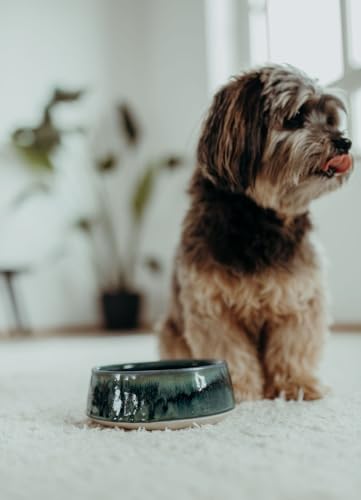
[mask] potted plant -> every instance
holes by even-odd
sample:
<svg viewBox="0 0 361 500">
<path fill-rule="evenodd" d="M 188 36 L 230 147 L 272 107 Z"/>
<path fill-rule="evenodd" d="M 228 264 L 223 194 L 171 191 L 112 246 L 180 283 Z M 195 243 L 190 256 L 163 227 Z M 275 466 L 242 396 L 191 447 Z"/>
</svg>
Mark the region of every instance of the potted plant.
<svg viewBox="0 0 361 500">
<path fill-rule="evenodd" d="M 129 235 L 128 258 L 124 260 L 119 255 L 117 240 L 112 219 L 112 214 L 108 203 L 109 197 L 104 189 L 98 189 L 100 219 L 107 235 L 107 244 L 112 256 L 112 260 L 116 263 L 111 281 L 101 290 L 101 303 L 104 323 L 107 328 L 113 330 L 135 328 L 139 326 L 140 310 L 142 301 L 142 293 L 134 287 L 134 281 L 135 267 L 139 260 L 138 253 L 139 239 L 145 214 L 151 203 L 156 182 L 165 170 L 175 169 L 182 165 L 183 161 L 179 156 L 170 155 L 165 156 L 147 163 L 141 171 L 135 182 L 129 198 L 129 216 L 131 220 L 131 234 Z M 137 121 L 128 105 L 123 103 L 117 107 L 118 124 L 120 132 L 125 140 L 126 147 L 133 148 L 139 146 L 141 133 Z M 111 175 L 114 170 L 121 167 L 121 163 L 115 155 L 110 153 L 96 163 L 96 170 L 101 185 L 103 176 Z M 143 263 L 154 274 L 161 272 L 161 265 L 159 261 L 150 255 Z M 94 227 L 93 223 L 88 225 L 90 232 Z"/>
<path fill-rule="evenodd" d="M 135 181 L 130 193 L 128 210 L 132 229 L 129 239 L 128 254 L 126 260 L 120 256 L 113 217 L 105 184 L 105 177 L 114 175 L 117 169 L 124 168 L 118 156 L 109 152 L 101 158 L 94 161 L 94 167 L 91 171 L 93 175 L 93 186 L 96 202 L 96 213 L 91 217 L 81 217 L 74 221 L 73 226 L 87 234 L 92 250 L 94 270 L 97 277 L 103 321 L 106 328 L 112 330 L 133 329 L 139 326 L 142 293 L 134 287 L 134 276 L 135 268 L 139 260 L 138 253 L 139 239 L 145 214 L 151 203 L 156 182 L 165 170 L 178 168 L 183 163 L 181 158 L 175 155 L 168 155 L 146 163 Z M 63 134 L 74 132 L 85 132 L 81 127 L 70 130 L 60 130 L 53 121 L 52 113 L 57 104 L 76 102 L 84 93 L 80 91 L 72 92 L 56 89 L 45 107 L 40 124 L 33 128 L 18 128 L 12 135 L 12 142 L 16 150 L 21 154 L 28 164 L 40 171 L 51 173 L 55 170 L 54 154 L 61 145 Z M 141 141 L 140 127 L 128 105 L 122 102 L 116 109 L 119 133 L 125 148 L 137 148 Z M 96 243 L 96 232 L 101 229 L 111 264 L 111 273 L 105 273 Z M 25 192 L 19 195 L 17 202 L 23 202 L 29 197 L 41 191 L 51 193 L 51 185 L 41 177 Z M 143 264 L 154 274 L 161 272 L 161 264 L 154 257 L 148 256 Z"/>
</svg>

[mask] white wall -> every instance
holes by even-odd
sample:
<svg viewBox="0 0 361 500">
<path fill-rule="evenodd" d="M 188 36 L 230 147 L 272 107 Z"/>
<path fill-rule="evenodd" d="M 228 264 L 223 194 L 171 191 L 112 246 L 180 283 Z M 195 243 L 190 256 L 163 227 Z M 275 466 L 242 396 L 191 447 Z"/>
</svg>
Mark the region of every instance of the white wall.
<svg viewBox="0 0 361 500">
<path fill-rule="evenodd" d="M 22 122 L 31 122 L 38 117 L 39 111 L 52 87 L 59 84 L 71 87 L 86 86 L 91 90 L 91 99 L 103 97 L 108 87 L 108 61 L 105 49 L 106 37 L 103 2 L 96 0 L 63 0 L 59 2 L 52 0 L 0 0 L 0 54 L 2 78 L 0 100 L 1 117 L 0 122 L 0 136 Z"/>
<path fill-rule="evenodd" d="M 30 179 L 29 170 L 11 153 L 5 143 L 11 130 L 20 126 L 33 125 L 40 117 L 40 112 L 55 84 L 69 89 L 86 88 L 88 92 L 85 102 L 76 106 L 73 115 L 64 109 L 60 121 L 62 126 L 79 120 L 80 124 L 87 124 L 93 121 L 108 94 L 108 63 L 105 43 L 107 35 L 103 5 L 99 0 L 64 0 L 60 2 L 45 0 L 0 0 L 0 51 L 1 73 L 0 112 L 0 163 L 1 169 L 0 198 L 10 200 Z M 76 236 L 67 239 L 64 235 L 69 218 L 82 209 L 82 202 L 88 202 L 79 195 L 85 191 L 78 185 L 81 176 L 73 173 L 89 163 L 90 159 L 83 141 L 66 141 L 64 158 L 58 158 L 58 167 L 67 170 L 50 201 L 42 197 L 15 216 L 6 216 L 5 204 L 2 205 L 0 228 L 0 265 L 34 264 L 39 268 L 18 282 L 30 326 L 43 327 L 85 322 L 90 323 L 97 320 L 98 314 L 95 305 L 95 285 L 90 266 L 87 242 Z M 11 324 L 6 296 L 2 293 L 0 308 L 0 330 Z M 57 252 L 63 240 L 67 243 L 66 255 L 55 262 L 43 262 Z"/>
<path fill-rule="evenodd" d="M 125 252 L 129 227 L 128 205 L 129 190 L 137 174 L 145 163 L 161 154 L 172 153 L 186 154 L 189 165 L 193 164 L 192 152 L 207 99 L 203 3 L 186 0 L 181 2 L 162 0 L 82 0 L 57 2 L 53 0 L 10 1 L 0 0 L 0 58 L 2 65 L 2 91 L 0 97 L 0 138 L 6 138 L 10 130 L 20 125 L 33 124 L 53 86 L 60 85 L 71 88 L 86 87 L 89 91 L 84 103 L 77 105 L 74 111 L 64 109 L 59 115 L 61 125 L 80 122 L 93 126 L 93 146 L 104 152 L 117 147 L 114 135 L 114 105 L 124 98 L 132 105 L 144 130 L 142 146 L 138 152 L 123 155 L 122 170 L 106 182 L 118 231 L 120 248 Z M 4 242 L 0 249 L 0 263 L 40 263 L 57 249 L 64 236 L 66 225 L 74 214 L 92 211 L 92 204 L 84 194 L 85 170 L 93 160 L 85 142 L 71 140 L 59 160 L 59 165 L 66 174 L 61 182 L 60 193 L 50 201 L 40 200 L 20 214 L 17 226 L 13 216 L 0 224 L 0 237 Z M 42 266 L 18 283 L 31 327 L 46 327 L 93 323 L 99 320 L 94 279 L 87 242 L 78 235 L 66 239 L 67 254 L 54 264 Z M 168 288 L 169 263 L 178 237 L 179 225 L 185 206 L 185 187 L 190 172 L 186 169 L 161 180 L 154 209 L 149 213 L 140 256 L 151 253 L 165 261 L 165 273 L 158 281 L 140 269 L 137 281 L 157 299 L 150 304 L 150 316 L 155 317 Z M 2 184 L 7 192 L 16 165 L 16 180 L 13 190 L 15 194 L 28 179 L 27 169 L 8 154 L 8 147 L 2 147 Z M 0 330 L 9 324 L 6 300 L 3 296 L 0 306 Z"/>
<path fill-rule="evenodd" d="M 113 94 L 117 99 L 126 96 L 134 107 L 144 128 L 143 147 L 135 162 L 135 169 L 150 159 L 169 153 L 177 153 L 186 156 L 186 167 L 174 173 L 170 172 L 163 176 L 156 187 L 154 203 L 146 218 L 140 249 L 140 261 L 147 255 L 152 255 L 160 259 L 164 267 L 163 275 L 156 277 L 151 275 L 140 266 L 137 273 L 137 283 L 147 294 L 147 317 L 152 321 L 156 319 L 168 298 L 172 258 L 180 234 L 180 225 L 187 203 L 185 191 L 194 163 L 193 153 L 201 122 L 209 101 L 207 82 L 207 64 L 205 50 L 204 2 L 191 0 L 173 1 L 166 0 L 136 1 L 129 0 L 121 2 L 112 2 L 111 37 L 112 57 L 119 62 L 112 69 Z M 127 181 L 122 177 L 122 196 L 117 195 L 118 185 L 113 184 L 113 199 L 117 201 L 114 208 L 118 219 L 119 234 L 124 235 L 124 229 L 127 225 L 126 217 L 122 216 L 127 209 L 126 192 L 132 180 L 132 173 L 128 171 Z"/>
<path fill-rule="evenodd" d="M 249 67 L 250 63 L 250 41 L 249 18 L 248 11 L 249 9 L 248 0 L 203 0 L 204 4 L 207 59 L 207 81 L 210 96 L 213 96 L 218 87 L 224 84 L 230 77 Z"/>
</svg>

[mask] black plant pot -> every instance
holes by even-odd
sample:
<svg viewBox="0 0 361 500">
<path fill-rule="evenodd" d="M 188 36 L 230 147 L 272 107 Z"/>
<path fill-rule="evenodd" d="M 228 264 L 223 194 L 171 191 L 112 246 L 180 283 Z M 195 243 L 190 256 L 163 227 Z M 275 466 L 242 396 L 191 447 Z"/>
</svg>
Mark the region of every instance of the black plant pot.
<svg viewBox="0 0 361 500">
<path fill-rule="evenodd" d="M 133 329 L 139 327 L 139 321 L 141 301 L 141 295 L 137 293 L 123 290 L 120 290 L 112 292 L 105 292 L 101 297 L 103 316 L 105 327 L 109 330 L 118 330 Z"/>
</svg>

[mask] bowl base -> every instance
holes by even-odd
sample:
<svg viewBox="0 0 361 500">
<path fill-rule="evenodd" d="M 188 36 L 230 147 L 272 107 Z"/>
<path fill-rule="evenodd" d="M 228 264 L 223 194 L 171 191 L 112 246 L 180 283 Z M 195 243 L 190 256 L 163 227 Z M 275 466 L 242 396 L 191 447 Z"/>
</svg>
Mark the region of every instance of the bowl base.
<svg viewBox="0 0 361 500">
<path fill-rule="evenodd" d="M 164 429 L 176 430 L 194 426 L 195 425 L 215 424 L 221 421 L 229 415 L 233 410 L 214 415 L 203 417 L 175 420 L 152 422 L 131 422 L 111 421 L 89 417 L 88 418 L 93 422 L 100 425 L 110 427 L 117 427 L 129 430 L 143 429 L 148 430 L 166 430 Z"/>
</svg>

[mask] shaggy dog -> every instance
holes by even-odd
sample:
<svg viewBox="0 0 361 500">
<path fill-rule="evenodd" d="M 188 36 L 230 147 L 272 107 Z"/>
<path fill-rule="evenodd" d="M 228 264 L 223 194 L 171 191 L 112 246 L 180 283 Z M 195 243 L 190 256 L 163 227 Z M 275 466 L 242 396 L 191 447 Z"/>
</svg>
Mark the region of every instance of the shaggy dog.
<svg viewBox="0 0 361 500">
<path fill-rule="evenodd" d="M 309 214 L 309 205 L 312 200 L 341 186 L 352 172 L 351 143 L 339 129 L 339 111 L 345 108 L 337 97 L 322 91 L 315 82 L 299 71 L 289 66 L 267 66 L 236 77 L 216 94 L 202 131 L 197 150 L 197 165 L 190 184 L 191 205 L 184 221 L 181 240 L 176 257 L 171 304 L 166 318 L 160 328 L 160 347 L 162 358 L 223 358 L 228 362 L 237 400 L 282 397 L 289 399 L 313 400 L 322 397 L 322 390 L 314 374 L 327 331 L 328 321 L 320 257 L 312 238 L 312 225 Z"/>
</svg>

